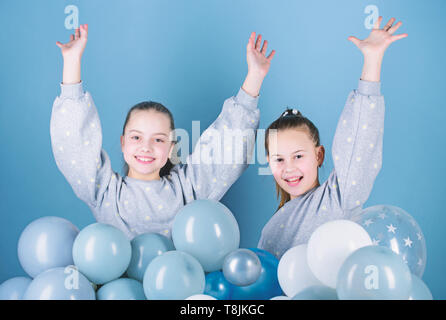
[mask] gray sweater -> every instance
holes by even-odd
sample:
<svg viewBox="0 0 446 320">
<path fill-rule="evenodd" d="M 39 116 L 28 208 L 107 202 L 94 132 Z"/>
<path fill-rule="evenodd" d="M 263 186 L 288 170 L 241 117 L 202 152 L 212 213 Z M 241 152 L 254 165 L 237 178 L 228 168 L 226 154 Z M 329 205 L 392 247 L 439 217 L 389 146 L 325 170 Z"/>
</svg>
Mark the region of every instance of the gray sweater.
<svg viewBox="0 0 446 320">
<path fill-rule="evenodd" d="M 98 222 L 110 224 L 120 229 L 131 239 L 140 233 L 155 232 L 171 238 L 171 227 L 175 216 L 180 208 L 196 199 L 211 199 L 219 201 L 230 187 L 241 175 L 248 165 L 255 144 L 255 132 L 259 124 L 260 111 L 257 107 L 258 97 L 252 97 L 240 88 L 237 95 L 225 100 L 222 110 L 218 117 L 200 137 L 192 154 L 187 156 L 186 162 L 175 165 L 168 176 L 164 176 L 159 180 L 147 181 L 121 176 L 112 170 L 109 156 L 102 147 L 102 131 L 97 109 L 89 92 L 84 92 L 82 82 L 77 84 L 67 85 L 61 84 L 61 94 L 54 100 L 50 124 L 50 131 L 52 150 L 57 166 L 71 186 L 76 196 L 87 204 Z M 236 155 L 243 157 L 243 162 L 234 155 L 233 162 L 204 160 L 197 164 L 197 159 L 201 157 L 200 150 L 207 150 L 208 155 L 223 149 L 227 151 L 233 148 Z M 235 143 L 216 138 L 215 132 L 222 133 L 232 129 L 254 134 L 247 134 L 243 140 L 235 139 Z"/>
<path fill-rule="evenodd" d="M 337 219 L 350 219 L 355 215 L 360 213 L 363 205 L 369 197 L 375 180 L 381 168 L 382 162 L 383 136 L 385 106 L 383 97 L 380 92 L 380 82 L 374 82 L 359 80 L 358 88 L 349 94 L 343 111 L 337 125 L 332 147 L 332 153 L 334 168 L 324 183 L 285 203 L 272 217 L 263 228 L 259 242 L 258 247 L 274 254 L 279 259 L 289 249 L 300 244 L 307 243 L 313 231 L 319 226 L 326 222 Z"/>
</svg>

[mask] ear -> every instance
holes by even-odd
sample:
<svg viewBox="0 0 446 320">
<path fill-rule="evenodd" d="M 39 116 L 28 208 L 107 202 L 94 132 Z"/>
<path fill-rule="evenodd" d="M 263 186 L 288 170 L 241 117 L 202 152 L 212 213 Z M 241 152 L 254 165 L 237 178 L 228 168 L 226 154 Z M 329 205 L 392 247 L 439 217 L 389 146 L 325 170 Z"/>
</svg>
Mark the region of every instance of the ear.
<svg viewBox="0 0 446 320">
<path fill-rule="evenodd" d="M 318 167 L 322 167 L 321 166 L 323 163 L 325 156 L 325 152 L 324 145 L 323 147 L 322 145 L 318 147 L 317 154 L 318 163 Z"/>
<path fill-rule="evenodd" d="M 122 134 L 120 138 L 121 145 L 121 149 L 123 149 L 124 145 L 124 137 Z"/>
</svg>

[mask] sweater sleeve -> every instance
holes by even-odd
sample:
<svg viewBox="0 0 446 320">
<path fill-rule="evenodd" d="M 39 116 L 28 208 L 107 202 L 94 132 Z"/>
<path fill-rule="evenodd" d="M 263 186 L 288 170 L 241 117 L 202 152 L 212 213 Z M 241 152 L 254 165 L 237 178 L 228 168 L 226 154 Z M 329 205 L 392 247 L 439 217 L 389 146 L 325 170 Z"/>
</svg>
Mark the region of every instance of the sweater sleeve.
<svg viewBox="0 0 446 320">
<path fill-rule="evenodd" d="M 339 186 L 340 202 L 341 208 L 346 212 L 353 212 L 361 208 L 370 195 L 375 180 L 382 166 L 383 135 L 384 127 L 384 116 L 385 110 L 384 99 L 380 92 L 380 82 L 375 82 L 359 80 L 358 88 L 350 93 L 347 100 L 336 129 L 332 147 L 332 153 L 335 175 L 337 182 L 329 185 Z"/>
<path fill-rule="evenodd" d="M 256 133 L 259 123 L 260 112 L 257 107 L 258 97 L 252 97 L 240 88 L 238 94 L 225 100 L 221 112 L 215 121 L 202 133 L 195 146 L 192 154 L 187 157 L 184 165 L 175 167 L 182 183 L 191 187 L 195 199 L 207 199 L 220 200 L 233 183 L 238 179 L 251 161 L 256 138 Z"/>
<path fill-rule="evenodd" d="M 54 100 L 50 124 L 50 131 L 52 151 L 58 168 L 71 186 L 77 197 L 89 205 L 95 207 L 101 201 L 113 175 L 109 156 L 102 148 L 102 130 L 97 110 L 90 94 L 83 91 L 82 82 L 75 84 L 61 84 L 61 94 Z"/>
</svg>

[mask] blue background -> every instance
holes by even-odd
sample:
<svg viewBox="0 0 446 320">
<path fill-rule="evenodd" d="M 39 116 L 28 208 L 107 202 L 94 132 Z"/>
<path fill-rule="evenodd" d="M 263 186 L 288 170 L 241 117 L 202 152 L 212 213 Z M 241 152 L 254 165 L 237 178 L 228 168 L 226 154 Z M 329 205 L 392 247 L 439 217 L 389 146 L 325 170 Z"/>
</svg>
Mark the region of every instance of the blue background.
<svg viewBox="0 0 446 320">
<path fill-rule="evenodd" d="M 236 94 L 247 72 L 246 44 L 251 31 L 261 33 L 277 53 L 261 91 L 260 103 L 261 115 L 260 128 L 264 129 L 288 106 L 296 106 L 318 126 L 327 155 L 319 177 L 324 181 L 332 169 L 331 146 L 337 122 L 349 92 L 356 87 L 362 68 L 362 54 L 346 37 L 353 35 L 363 40 L 371 32 L 364 27 L 366 5 L 374 4 L 386 23 L 392 16 L 404 22 L 396 34 L 409 33 L 408 37 L 392 44 L 385 54 L 381 75 L 382 89 L 386 104 L 383 164 L 366 207 L 377 204 L 389 204 L 401 207 L 412 215 L 422 228 L 427 242 L 427 267 L 423 278 L 436 299 L 446 299 L 446 268 L 444 230 L 446 219 L 444 204 L 446 114 L 445 97 L 446 1 L 415 1 L 261 1 L 257 0 L 121 1 L 0 1 L 1 82 L 0 87 L 1 180 L 0 223 L 0 283 L 13 276 L 25 275 L 17 259 L 17 244 L 21 231 L 34 219 L 51 214 L 66 218 L 81 228 L 95 221 L 87 205 L 78 199 L 56 166 L 51 149 L 49 130 L 52 103 L 60 91 L 59 84 L 62 80 L 62 57 L 55 41 L 68 42 L 71 31 L 65 28 L 65 6 L 72 4 L 78 6 L 80 23 L 89 23 L 89 40 L 83 56 L 81 76 L 86 90 L 90 91 L 98 108 L 103 131 L 103 147 L 111 157 L 113 169 L 121 174 L 123 162 L 119 139 L 126 114 L 131 105 L 144 100 L 160 101 L 172 111 L 177 127 L 191 132 L 192 121 L 199 120 L 202 131 L 216 118 L 225 99 Z M 222 200 L 235 214 L 241 229 L 241 247 L 256 247 L 261 230 L 278 205 L 273 177 L 258 175 L 258 169 L 266 165 L 256 161 L 237 181 Z M 256 145 L 263 151 L 263 140 Z"/>
</svg>

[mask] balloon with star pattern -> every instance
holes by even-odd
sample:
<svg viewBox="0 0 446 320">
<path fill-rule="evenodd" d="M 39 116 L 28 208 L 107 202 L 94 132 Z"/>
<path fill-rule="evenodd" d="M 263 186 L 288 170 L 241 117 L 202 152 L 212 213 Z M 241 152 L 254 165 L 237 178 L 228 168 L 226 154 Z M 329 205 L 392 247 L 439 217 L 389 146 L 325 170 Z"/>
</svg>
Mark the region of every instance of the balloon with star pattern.
<svg viewBox="0 0 446 320">
<path fill-rule="evenodd" d="M 370 236 L 374 245 L 378 245 L 387 247 L 402 257 L 408 266 L 411 272 L 421 278 L 424 272 L 426 264 L 426 246 L 425 239 L 420 227 L 411 215 L 404 210 L 398 207 L 389 205 L 376 205 L 363 210 L 360 215 L 356 216 L 353 220 L 363 226 Z"/>
</svg>

